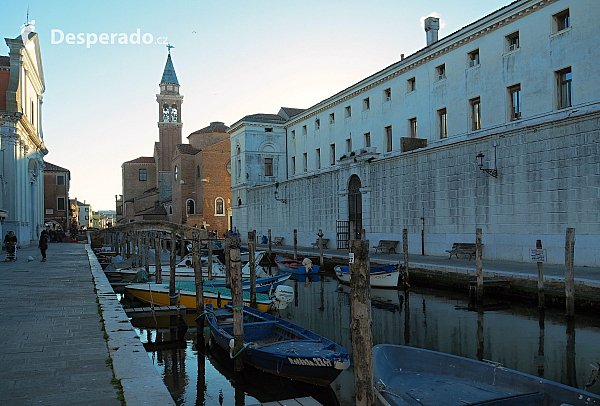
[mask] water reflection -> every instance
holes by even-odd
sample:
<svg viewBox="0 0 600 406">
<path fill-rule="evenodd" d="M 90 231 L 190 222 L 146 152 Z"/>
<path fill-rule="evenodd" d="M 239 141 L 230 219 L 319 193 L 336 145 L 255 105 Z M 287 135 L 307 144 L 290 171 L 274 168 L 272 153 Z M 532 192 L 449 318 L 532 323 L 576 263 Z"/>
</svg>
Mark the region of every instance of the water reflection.
<svg viewBox="0 0 600 406">
<path fill-rule="evenodd" d="M 479 306 L 470 304 L 468 294 L 415 289 L 407 291 L 372 289 L 373 344 L 388 343 L 414 346 L 481 360 L 492 360 L 510 368 L 583 389 L 590 376 L 590 364 L 595 365 L 600 361 L 600 317 L 578 315 L 568 323 L 562 310 L 546 309 L 486 301 Z M 214 405 L 251 404 L 281 396 L 278 400 L 286 399 L 301 393 L 314 396 L 312 389 L 300 388 L 296 385 L 288 386 L 275 396 L 277 386 L 290 382 L 259 371 L 245 372 L 243 377 L 234 377 L 224 365 L 229 358 L 219 361 L 214 349 L 208 349 L 206 359 L 193 346 L 194 329 L 187 333 L 185 348 L 147 348 L 178 405 Z M 328 276 L 316 280 L 292 281 L 297 295 L 295 301 L 280 316 L 321 334 L 347 348 L 351 353 L 349 289 Z M 331 385 L 333 396 L 320 402 L 324 404 L 354 405 L 354 380 L 352 366 L 341 374 Z M 168 342 L 177 334 L 168 328 L 168 320 L 136 319 L 132 322 L 139 326 L 141 338 L 155 346 L 157 341 Z M 587 390 L 600 395 L 600 384 L 596 383 Z M 195 326 L 194 315 L 188 315 L 185 319 L 189 326 Z"/>
</svg>

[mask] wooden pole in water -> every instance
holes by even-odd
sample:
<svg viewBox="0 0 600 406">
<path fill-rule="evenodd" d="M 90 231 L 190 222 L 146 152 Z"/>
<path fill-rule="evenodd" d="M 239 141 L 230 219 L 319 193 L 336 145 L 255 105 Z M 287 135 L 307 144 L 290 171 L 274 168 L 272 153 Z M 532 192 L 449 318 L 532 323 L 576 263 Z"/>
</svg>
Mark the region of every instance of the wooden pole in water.
<svg viewBox="0 0 600 406">
<path fill-rule="evenodd" d="M 157 232 L 154 239 L 155 257 L 155 278 L 156 284 L 162 284 L 162 277 L 161 260 L 162 248 L 160 234 L 161 233 Z"/>
<path fill-rule="evenodd" d="M 293 230 L 293 234 L 294 252 L 294 258 L 296 261 L 297 257 L 297 229 L 295 229 Z"/>
<path fill-rule="evenodd" d="M 241 271 L 240 250 L 239 241 L 237 236 L 228 236 L 227 238 L 229 253 L 229 261 L 231 264 L 232 281 L 231 286 L 232 304 L 234 324 L 233 328 L 234 342 L 233 354 L 236 355 L 234 362 L 234 371 L 241 371 L 243 367 L 242 357 L 240 353 L 244 344 L 243 319 L 243 303 L 242 290 Z"/>
<path fill-rule="evenodd" d="M 207 265 L 208 279 L 211 280 L 213 279 L 212 264 L 213 248 L 211 235 L 209 233 L 208 237 L 207 246 L 208 263 Z"/>
<path fill-rule="evenodd" d="M 319 233 L 317 234 L 319 238 L 319 247 L 320 255 L 319 253 L 320 259 L 320 267 L 319 272 L 324 272 L 324 260 L 323 251 L 322 238 L 324 235 L 321 228 L 320 230 L 319 228 Z"/>
<path fill-rule="evenodd" d="M 140 231 L 141 232 L 137 232 L 137 236 L 136 243 L 137 244 L 136 251 L 138 261 L 137 263 L 139 268 L 143 265 L 142 262 L 143 257 L 142 256 L 142 232 Z"/>
<path fill-rule="evenodd" d="M 144 246 L 144 254 L 145 270 L 149 275 L 149 256 L 150 240 L 150 236 L 148 232 L 146 232 L 145 231 L 143 240 Z"/>
<path fill-rule="evenodd" d="M 566 317 L 573 317 L 575 312 L 574 282 L 574 254 L 575 232 L 575 228 L 567 228 L 566 236 L 565 255 L 565 287 L 566 309 Z"/>
<path fill-rule="evenodd" d="M 477 301 L 481 302 L 483 299 L 483 281 L 482 258 L 482 229 L 477 227 L 476 232 L 476 264 L 477 286 Z"/>
<path fill-rule="evenodd" d="M 408 231 L 407 229 L 403 229 L 403 250 L 404 262 L 405 282 L 409 284 L 409 266 L 408 245 Z"/>
<path fill-rule="evenodd" d="M 169 277 L 170 285 L 169 287 L 170 305 L 173 306 L 176 304 L 175 289 L 175 279 L 176 257 L 176 235 L 173 231 L 171 235 L 170 258 L 170 279 Z"/>
<path fill-rule="evenodd" d="M 268 232 L 268 247 L 269 267 L 269 275 L 273 275 L 272 266 L 273 257 L 272 256 L 272 248 L 271 233 L 271 229 L 269 229 Z"/>
<path fill-rule="evenodd" d="M 202 268 L 200 258 L 200 241 L 199 234 L 193 233 L 192 248 L 193 264 L 195 280 L 196 302 L 196 315 L 201 316 L 204 311 L 203 283 Z M 199 317 L 196 320 L 197 324 L 197 347 L 199 352 L 204 353 L 204 340 L 203 335 L 204 321 L 204 317 Z"/>
<path fill-rule="evenodd" d="M 256 280 L 255 257 L 255 245 L 256 231 L 248 231 L 249 258 L 250 278 L 251 287 L 250 288 L 250 304 L 252 308 L 257 308 L 256 295 Z"/>
<path fill-rule="evenodd" d="M 126 251 L 127 259 L 131 258 L 131 233 L 129 232 L 127 232 L 126 237 Z"/>
<path fill-rule="evenodd" d="M 375 404 L 373 369 L 372 350 L 373 345 L 370 294 L 370 287 L 369 240 L 349 240 L 349 252 L 354 255 L 354 260 L 350 264 L 351 277 L 350 281 L 351 287 L 351 335 L 353 346 L 353 358 L 356 405 L 363 406 L 371 406 Z"/>
<path fill-rule="evenodd" d="M 543 272 L 543 262 L 537 262 L 538 276 L 538 308 L 545 308 L 545 298 Z M 542 241 L 538 239 L 536 242 L 536 249 L 542 249 Z"/>
<path fill-rule="evenodd" d="M 230 244 L 230 231 L 226 232 L 225 245 L 224 255 L 225 257 L 226 279 L 226 287 L 230 289 L 231 289 L 231 271 L 230 250 L 231 248 L 229 244 Z"/>
</svg>

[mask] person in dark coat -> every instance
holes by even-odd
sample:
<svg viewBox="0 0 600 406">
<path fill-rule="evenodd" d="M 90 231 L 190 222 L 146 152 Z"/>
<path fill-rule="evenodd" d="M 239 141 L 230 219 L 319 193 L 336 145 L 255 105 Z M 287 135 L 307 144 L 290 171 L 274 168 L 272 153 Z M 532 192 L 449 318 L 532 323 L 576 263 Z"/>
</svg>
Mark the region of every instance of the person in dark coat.
<svg viewBox="0 0 600 406">
<path fill-rule="evenodd" d="M 46 262 L 46 251 L 48 247 L 48 237 L 49 239 L 48 232 L 44 229 L 40 235 L 39 244 L 38 246 L 40 250 L 42 257 L 41 263 L 42 262 Z"/>
</svg>

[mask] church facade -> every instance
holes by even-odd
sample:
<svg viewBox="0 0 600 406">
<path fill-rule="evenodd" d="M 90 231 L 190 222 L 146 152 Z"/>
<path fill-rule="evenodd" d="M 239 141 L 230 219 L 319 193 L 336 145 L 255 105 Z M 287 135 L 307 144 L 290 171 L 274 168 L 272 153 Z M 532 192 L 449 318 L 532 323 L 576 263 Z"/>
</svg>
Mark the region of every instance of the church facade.
<svg viewBox="0 0 600 406">
<path fill-rule="evenodd" d="M 276 115 L 248 115 L 231 126 L 232 197 L 234 225 L 245 239 L 249 229 L 266 236 L 267 230 L 292 245 L 294 228 L 298 230 L 298 244 L 306 246 L 315 241 L 320 228 L 333 247 L 343 248 L 363 230 L 373 246 L 381 239 L 402 241 L 403 228 L 408 230 L 410 253 L 443 256 L 454 242 L 474 242 L 477 227 L 483 230 L 483 258 L 529 262 L 529 252 L 541 238 L 550 263 L 564 263 L 566 229 L 576 228 L 575 264 L 600 267 L 600 126 L 600 83 L 593 61 L 600 60 L 600 49 L 595 44 L 595 16 L 600 10 L 600 3 L 593 0 L 518 0 L 442 39 L 437 39 L 438 20 L 430 17 L 425 23 L 427 46 L 306 110 L 283 109 Z"/>
<path fill-rule="evenodd" d="M 21 36 L 14 39 L 4 39 L 9 50 L 8 56 L 0 56 L 0 224 L 0 232 L 3 237 L 10 230 L 15 232 L 21 246 L 26 246 L 36 242 L 44 225 L 44 166 L 43 157 L 49 153 L 43 139 L 41 109 L 42 111 L 42 97 L 45 87 L 38 34 L 30 32 L 26 46 Z"/>
<path fill-rule="evenodd" d="M 222 235 L 229 227 L 231 215 L 231 208 L 230 176 L 227 170 L 230 157 L 229 134 L 225 125 L 218 121 L 189 135 L 187 144 L 182 143 L 182 110 L 183 96 L 179 92 L 180 87 L 169 52 L 159 87 L 160 91 L 157 95 L 159 140 L 154 145 L 154 153 L 152 157 L 139 157 L 122 164 L 122 194 L 120 200 L 117 196 L 117 222 L 121 223 L 142 220 L 164 220 L 199 227 L 203 226 Z"/>
</svg>

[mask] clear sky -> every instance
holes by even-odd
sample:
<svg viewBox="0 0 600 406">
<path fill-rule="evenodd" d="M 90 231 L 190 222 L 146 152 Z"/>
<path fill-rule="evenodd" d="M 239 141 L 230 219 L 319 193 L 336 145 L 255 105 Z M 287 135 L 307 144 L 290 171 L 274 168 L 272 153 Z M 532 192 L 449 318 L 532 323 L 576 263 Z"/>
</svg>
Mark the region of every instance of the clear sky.
<svg viewBox="0 0 600 406">
<path fill-rule="evenodd" d="M 277 113 L 280 107 L 307 108 L 399 60 L 402 53 L 408 56 L 427 45 L 421 19 L 434 13 L 441 18 L 440 39 L 508 4 L 510 0 L 382 0 L 366 1 L 316 0 L 290 1 L 281 0 L 93 1 L 4 0 L 0 17 L 0 34 L 3 38 L 19 36 L 28 13 L 39 36 L 46 88 L 42 112 L 44 140 L 49 152 L 45 160 L 71 170 L 71 196 L 91 204 L 93 210 L 115 210 L 115 194 L 121 194 L 121 163 L 142 156 L 152 156 L 154 143 L 158 138 L 158 108 L 156 97 L 167 55 L 164 39 L 175 47 L 171 53 L 184 100 L 182 107 L 183 138 L 213 121 L 222 121 L 229 126 L 247 114 Z M 86 44 L 103 33 L 108 34 L 108 44 Z M 110 44 L 110 33 L 127 34 L 128 44 L 119 44 L 119 35 Z M 130 44 L 131 36 L 140 29 L 140 44 Z M 74 45 L 66 43 L 69 32 L 75 35 Z M 8 55 L 8 49 L 2 41 L 0 55 Z M 83 34 L 84 44 L 77 44 L 77 34 Z"/>
</svg>

